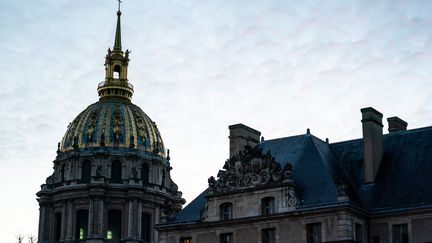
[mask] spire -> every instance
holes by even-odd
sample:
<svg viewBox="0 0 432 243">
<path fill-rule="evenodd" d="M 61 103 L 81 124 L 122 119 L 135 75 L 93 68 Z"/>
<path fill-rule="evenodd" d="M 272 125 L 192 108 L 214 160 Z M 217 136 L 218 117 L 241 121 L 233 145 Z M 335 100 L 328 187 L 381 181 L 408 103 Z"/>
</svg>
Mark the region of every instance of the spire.
<svg viewBox="0 0 432 243">
<path fill-rule="evenodd" d="M 117 17 L 117 21 L 116 32 L 114 45 L 113 50 L 116 51 L 121 51 L 122 47 L 121 46 L 121 23 L 120 19 L 121 13 L 120 8 L 121 0 L 118 0 L 118 6 Z"/>
<path fill-rule="evenodd" d="M 113 50 L 108 47 L 108 52 L 105 58 L 105 81 L 99 83 L 98 88 L 98 93 L 101 100 L 107 97 L 118 97 L 126 99 L 130 101 L 133 94 L 133 85 L 128 82 L 127 74 L 127 70 L 129 61 L 130 50 L 122 51 L 121 40 L 120 17 L 121 16 L 120 5 L 121 1 L 118 0 L 117 22 L 115 40 Z"/>
</svg>

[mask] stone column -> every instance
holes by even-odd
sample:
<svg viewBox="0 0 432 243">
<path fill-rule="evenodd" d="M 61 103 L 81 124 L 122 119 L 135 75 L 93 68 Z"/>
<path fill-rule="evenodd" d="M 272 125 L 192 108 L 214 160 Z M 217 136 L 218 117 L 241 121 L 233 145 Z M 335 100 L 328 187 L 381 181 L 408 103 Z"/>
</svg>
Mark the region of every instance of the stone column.
<svg viewBox="0 0 432 243">
<path fill-rule="evenodd" d="M 45 223 L 46 215 L 46 209 L 44 205 L 42 204 L 40 204 L 40 208 L 39 223 L 38 240 L 38 242 L 44 242 L 45 238 L 45 229 L 46 221 Z"/>
<path fill-rule="evenodd" d="M 137 238 L 143 240 L 141 239 L 142 231 L 141 233 L 142 227 L 142 202 L 138 202 L 137 209 Z"/>
<path fill-rule="evenodd" d="M 90 198 L 89 203 L 89 207 L 88 205 L 89 210 L 88 219 L 88 238 L 93 238 L 94 234 L 94 210 L 95 212 L 94 205 L 94 199 L 92 198 Z"/>
<path fill-rule="evenodd" d="M 64 202 L 63 203 L 62 210 L 61 227 L 60 239 L 61 241 L 65 239 L 66 235 L 66 229 L 67 215 L 66 217 L 67 211 L 67 201 L 66 201 Z"/>
<path fill-rule="evenodd" d="M 132 232 L 133 232 L 132 228 L 133 230 L 133 202 L 131 199 L 128 203 L 128 208 L 127 225 L 127 237 L 128 239 L 132 239 L 133 235 Z"/>
<path fill-rule="evenodd" d="M 74 209 L 72 201 L 69 200 L 67 203 L 67 207 L 66 228 L 66 235 L 65 240 L 67 241 L 71 241 L 73 238 L 74 234 L 73 230 L 74 230 L 73 220 L 74 216 L 74 212 L 73 211 Z"/>
<path fill-rule="evenodd" d="M 156 207 L 154 211 L 154 220 L 152 225 L 153 231 L 153 240 L 154 242 L 158 242 L 159 240 L 159 232 L 155 229 L 155 225 L 159 223 L 160 221 L 160 207 Z"/>
<path fill-rule="evenodd" d="M 97 197 L 93 197 L 90 199 L 89 206 L 89 234 L 87 242 L 90 243 L 102 243 L 104 242 L 103 237 L 103 204 L 104 203 L 102 199 Z"/>
</svg>

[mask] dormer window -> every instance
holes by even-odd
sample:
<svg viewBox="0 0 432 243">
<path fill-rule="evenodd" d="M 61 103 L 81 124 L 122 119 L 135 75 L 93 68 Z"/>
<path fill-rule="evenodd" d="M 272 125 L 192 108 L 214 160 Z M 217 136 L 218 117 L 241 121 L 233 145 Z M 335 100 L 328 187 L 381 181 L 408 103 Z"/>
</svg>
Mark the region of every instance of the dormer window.
<svg viewBox="0 0 432 243">
<path fill-rule="evenodd" d="M 266 197 L 261 200 L 261 214 L 264 215 L 270 215 L 275 213 L 275 201 L 274 197 Z"/>
<path fill-rule="evenodd" d="M 220 220 L 228 220 L 233 218 L 233 204 L 229 202 L 227 202 L 222 204 L 221 203 L 219 210 L 220 208 Z"/>
<path fill-rule="evenodd" d="M 113 76 L 115 79 L 119 79 L 120 77 L 121 70 L 121 66 L 119 65 L 115 65 L 114 67 L 114 71 Z"/>
</svg>

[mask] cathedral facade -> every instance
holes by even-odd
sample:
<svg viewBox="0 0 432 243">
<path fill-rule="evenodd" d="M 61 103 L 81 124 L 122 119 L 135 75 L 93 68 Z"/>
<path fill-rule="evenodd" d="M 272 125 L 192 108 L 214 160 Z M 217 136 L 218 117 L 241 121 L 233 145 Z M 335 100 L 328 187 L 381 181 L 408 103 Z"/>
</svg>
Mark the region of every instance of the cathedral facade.
<svg viewBox="0 0 432 243">
<path fill-rule="evenodd" d="M 121 14 L 120 9 L 117 13 L 117 27 L 113 50 L 109 49 L 105 58 L 105 81 L 98 84 L 99 101 L 90 105 L 70 123 L 57 151 L 57 156 L 54 161 L 54 172 L 46 180 L 37 194 L 40 207 L 38 242 L 90 242 L 94 243 L 111 242 L 158 242 L 159 235 L 154 226 L 170 218 L 180 210 L 185 201 L 170 176 L 170 164 L 169 151 L 165 151 L 163 140 L 155 123 L 137 106 L 132 103 L 131 99 L 134 91 L 133 86 L 128 80 L 127 73 L 130 51 L 122 51 L 120 20 Z"/>
</svg>

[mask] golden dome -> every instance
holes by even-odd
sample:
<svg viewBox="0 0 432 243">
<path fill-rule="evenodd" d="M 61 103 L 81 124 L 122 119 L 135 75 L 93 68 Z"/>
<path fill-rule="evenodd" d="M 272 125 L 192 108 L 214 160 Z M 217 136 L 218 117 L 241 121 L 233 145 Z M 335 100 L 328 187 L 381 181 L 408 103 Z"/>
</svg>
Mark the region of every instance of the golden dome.
<svg viewBox="0 0 432 243">
<path fill-rule="evenodd" d="M 74 119 L 69 125 L 60 145 L 59 152 L 65 152 L 74 150 L 104 148 L 125 151 L 135 150 L 148 152 L 164 156 L 165 152 L 163 142 L 156 124 L 138 107 L 127 100 L 119 98 L 105 98 L 89 106 Z"/>
</svg>

